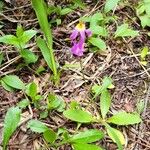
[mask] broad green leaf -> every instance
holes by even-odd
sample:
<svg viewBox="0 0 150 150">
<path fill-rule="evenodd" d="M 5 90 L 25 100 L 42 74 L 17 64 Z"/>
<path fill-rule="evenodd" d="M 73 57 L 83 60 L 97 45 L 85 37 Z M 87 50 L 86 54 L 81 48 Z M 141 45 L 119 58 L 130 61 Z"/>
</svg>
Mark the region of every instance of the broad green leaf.
<svg viewBox="0 0 150 150">
<path fill-rule="evenodd" d="M 92 17 L 91 15 L 90 22 L 90 28 L 95 28 L 93 27 L 98 26 L 98 22 L 103 20 L 104 19 L 102 13 L 98 12 L 99 13 L 95 13 Z"/>
<path fill-rule="evenodd" d="M 149 26 L 150 28 L 150 16 L 146 15 L 141 16 L 139 17 L 141 21 L 141 24 L 143 28 L 147 26 Z"/>
<path fill-rule="evenodd" d="M 91 129 L 89 130 L 83 131 L 78 133 L 78 134 L 72 136 L 69 140 L 69 142 L 74 143 L 90 143 L 95 142 L 103 138 L 104 136 L 103 132 L 100 131 L 96 129 Z"/>
<path fill-rule="evenodd" d="M 38 60 L 38 55 L 37 57 L 34 53 L 27 49 L 24 49 L 20 51 L 21 56 L 22 56 L 27 64 L 34 63 Z"/>
<path fill-rule="evenodd" d="M 137 7 L 136 12 L 138 16 L 144 13 L 145 9 L 145 6 L 143 5 L 139 5 L 141 6 Z"/>
<path fill-rule="evenodd" d="M 129 125 L 139 123 L 142 121 L 139 115 L 140 114 L 129 113 L 122 111 L 123 112 L 118 112 L 118 113 L 109 118 L 108 118 L 107 122 L 119 125 Z"/>
<path fill-rule="evenodd" d="M 118 149 L 119 150 L 123 150 L 123 147 L 121 143 L 121 139 L 122 141 L 123 139 L 122 135 L 121 137 L 119 132 L 119 135 L 117 131 L 116 133 L 116 128 L 114 131 L 114 128 L 113 128 L 106 123 L 105 122 L 105 126 L 109 135 L 114 142 L 115 140 L 116 145 L 117 143 Z"/>
<path fill-rule="evenodd" d="M 29 42 L 30 39 L 36 35 L 37 31 L 33 30 L 26 30 L 28 31 L 24 31 L 21 37 L 18 37 L 19 41 L 22 46 L 25 46 L 23 45 L 27 43 L 28 42 Z"/>
<path fill-rule="evenodd" d="M 94 98 L 101 94 L 101 92 L 107 89 L 107 87 L 108 89 L 111 84 L 112 86 L 112 79 L 111 78 L 106 76 L 106 78 L 105 76 L 103 80 L 102 81 L 102 85 L 100 86 L 95 86 L 94 90 L 95 88 L 95 94 Z"/>
<path fill-rule="evenodd" d="M 147 34 L 150 38 L 150 32 L 149 32 Z"/>
<path fill-rule="evenodd" d="M 1 81 L 1 84 L 4 89 L 10 92 L 13 92 L 14 90 L 15 89 L 5 83 L 2 79 Z"/>
<path fill-rule="evenodd" d="M 109 12 L 110 10 L 114 10 L 120 0 L 106 0 L 105 6 L 104 9 L 105 13 Z"/>
<path fill-rule="evenodd" d="M 43 133 L 44 138 L 48 143 L 52 143 L 56 140 L 57 136 L 57 135 L 53 130 L 49 129 L 47 130 Z"/>
<path fill-rule="evenodd" d="M 37 44 L 40 49 L 45 60 L 47 64 L 51 70 L 53 69 L 51 60 L 50 55 L 50 50 L 48 48 L 46 43 L 43 39 L 39 38 L 37 40 Z"/>
<path fill-rule="evenodd" d="M 6 83 L 4 84 L 8 84 L 7 85 L 16 89 L 19 89 L 24 90 L 25 88 L 25 87 L 24 83 L 20 80 L 18 76 L 14 75 L 6 75 L 6 76 L 2 78 L 2 81 Z"/>
<path fill-rule="evenodd" d="M 22 109 L 27 107 L 30 103 L 31 102 L 27 99 L 24 99 L 20 101 L 17 105 L 18 107 Z"/>
<path fill-rule="evenodd" d="M 106 89 L 102 91 L 100 98 L 100 108 L 103 120 L 105 118 L 107 113 L 108 113 L 111 103 L 111 96 L 108 90 Z"/>
<path fill-rule="evenodd" d="M 102 87 L 102 86 L 96 84 L 92 86 L 92 92 L 96 94 L 100 93 L 98 92 L 101 91 Z"/>
<path fill-rule="evenodd" d="M 83 143 L 76 143 L 72 145 L 74 150 L 103 150 L 101 147 L 96 145 Z"/>
<path fill-rule="evenodd" d="M 106 78 L 105 76 L 103 80 L 102 81 L 102 90 L 109 88 L 110 85 L 111 87 L 112 83 L 112 79 L 111 78 L 106 76 Z"/>
<path fill-rule="evenodd" d="M 10 138 L 16 129 L 20 120 L 21 114 L 21 110 L 17 107 L 11 107 L 13 108 L 9 108 L 6 114 L 4 121 L 3 136 L 3 150 L 5 150 Z"/>
<path fill-rule="evenodd" d="M 115 133 L 116 135 L 120 141 L 120 142 L 123 146 L 125 143 L 125 139 L 123 133 L 116 129 L 111 127 L 111 131 L 110 129 L 107 129 L 107 132 L 109 136 L 113 141 L 113 142 L 117 143 L 117 142 L 114 137 L 114 135 Z M 113 134 L 113 133 L 114 133 L 114 134 Z"/>
<path fill-rule="evenodd" d="M 22 25 L 20 23 L 17 27 L 16 34 L 17 37 L 19 38 L 23 35 L 24 31 Z"/>
<path fill-rule="evenodd" d="M 9 44 L 14 46 L 19 47 L 19 45 L 18 38 L 16 36 L 12 35 L 5 35 L 0 37 L 0 42 L 2 43 Z"/>
<path fill-rule="evenodd" d="M 92 45 L 97 47 L 101 50 L 106 50 L 106 46 L 105 42 L 101 39 L 99 38 L 95 38 L 93 37 L 89 39 L 89 41 Z"/>
<path fill-rule="evenodd" d="M 104 37 L 108 36 L 108 34 L 107 30 L 103 27 L 97 25 L 95 26 L 90 27 L 90 29 L 92 32 L 92 34 L 100 35 Z"/>
<path fill-rule="evenodd" d="M 29 128 L 34 132 L 40 133 L 44 133 L 46 131 L 50 129 L 45 125 L 45 124 L 40 121 L 36 120 L 30 120 L 28 123 L 27 127 Z"/>
<path fill-rule="evenodd" d="M 85 111 L 77 109 L 69 109 L 65 111 L 64 110 L 63 114 L 66 118 L 70 119 L 70 120 L 82 123 L 87 123 L 95 121 L 94 120 L 91 114 Z"/>
<path fill-rule="evenodd" d="M 0 67 L 2 63 L 2 62 L 4 58 L 4 57 L 3 53 L 0 53 Z"/>
<path fill-rule="evenodd" d="M 150 1 L 148 0 L 144 0 L 143 3 L 143 4 L 145 8 L 145 12 L 149 17 L 150 15 L 150 8 L 149 10 L 150 6 Z"/>
<path fill-rule="evenodd" d="M 148 47 L 146 45 L 142 50 L 140 54 L 141 55 L 141 59 L 144 60 L 148 53 Z"/>
<path fill-rule="evenodd" d="M 30 83 L 26 86 L 25 93 L 29 96 L 34 99 L 37 94 L 37 85 L 33 82 L 31 83 Z"/>
<path fill-rule="evenodd" d="M 40 112 L 40 119 L 44 119 L 47 118 L 49 114 L 48 110 L 43 110 L 45 111 Z"/>
<path fill-rule="evenodd" d="M 82 0 L 72 0 L 72 1 L 76 6 L 81 8 L 84 9 L 85 7 L 85 2 L 84 4 Z"/>
<path fill-rule="evenodd" d="M 118 37 L 128 37 L 129 36 L 134 37 L 139 35 L 138 31 L 135 31 L 129 28 L 128 25 L 129 24 L 122 24 L 122 25 L 117 27 L 117 29 L 115 33 L 115 38 Z"/>
<path fill-rule="evenodd" d="M 64 8 L 60 11 L 60 15 L 65 15 L 73 11 L 71 8 Z"/>
<path fill-rule="evenodd" d="M 140 61 L 140 62 L 143 66 L 147 66 L 148 62 L 146 61 Z"/>
<path fill-rule="evenodd" d="M 51 93 L 48 95 L 47 102 L 47 106 L 49 110 L 58 108 L 60 106 L 61 102 L 61 99 L 56 95 Z"/>
</svg>

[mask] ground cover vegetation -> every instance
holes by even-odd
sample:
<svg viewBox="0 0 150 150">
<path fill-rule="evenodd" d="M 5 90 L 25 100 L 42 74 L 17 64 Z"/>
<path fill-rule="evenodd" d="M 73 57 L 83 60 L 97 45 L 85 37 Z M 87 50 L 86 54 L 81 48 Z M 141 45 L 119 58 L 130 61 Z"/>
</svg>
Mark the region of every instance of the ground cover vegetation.
<svg viewBox="0 0 150 150">
<path fill-rule="evenodd" d="M 149 82 L 150 76 L 149 52 L 150 44 L 150 0 L 140 0 L 136 1 L 124 0 L 105 0 L 101 1 L 97 0 L 34 0 L 28 1 L 16 0 L 12 1 L 8 0 L 0 1 L 0 149 L 4 150 L 9 149 L 18 149 L 73 150 L 150 150 L 150 125 L 149 116 L 150 86 Z"/>
</svg>

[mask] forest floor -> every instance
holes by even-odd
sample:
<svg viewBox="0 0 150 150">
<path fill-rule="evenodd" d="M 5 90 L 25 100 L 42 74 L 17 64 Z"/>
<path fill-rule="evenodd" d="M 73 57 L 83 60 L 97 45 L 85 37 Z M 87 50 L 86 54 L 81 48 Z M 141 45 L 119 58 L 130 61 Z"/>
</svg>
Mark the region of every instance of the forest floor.
<svg viewBox="0 0 150 150">
<path fill-rule="evenodd" d="M 96 109 L 99 110 L 99 101 L 95 99 L 95 105 L 92 105 L 91 99 L 92 99 L 91 89 L 94 84 L 101 84 L 102 79 L 106 76 L 110 76 L 113 81 L 114 88 L 110 90 L 112 97 L 112 102 L 110 112 L 110 114 L 119 110 L 124 110 L 130 113 L 135 112 L 140 101 L 144 100 L 144 107 L 141 113 L 142 122 L 136 125 L 128 126 L 118 127 L 123 133 L 127 141 L 124 150 L 150 150 L 150 109 L 149 105 L 150 99 L 150 85 L 149 81 L 150 77 L 150 55 L 146 56 L 147 65 L 141 65 L 140 60 L 140 53 L 144 46 L 150 47 L 150 37 L 146 34 L 150 31 L 149 27 L 142 28 L 140 21 L 136 14 L 136 6 L 138 5 L 138 1 L 127 1 L 121 4 L 116 8 L 115 12 L 111 12 L 110 15 L 116 15 L 117 24 L 128 23 L 132 29 L 139 31 L 139 36 L 119 39 L 114 39 L 113 34 L 116 29 L 116 22 L 107 23 L 106 27 L 109 32 L 109 36 L 103 38 L 107 46 L 105 53 L 91 51 L 89 46 L 86 47 L 86 51 L 80 60 L 72 55 L 70 51 L 71 44 L 70 43 L 69 37 L 73 29 L 76 25 L 80 17 L 102 11 L 105 1 L 88 0 L 84 0 L 85 8 L 78 8 L 74 11 L 66 15 L 60 16 L 53 14 L 49 15 L 49 20 L 60 18 L 62 23 L 58 25 L 55 23 L 52 24 L 52 30 L 54 46 L 53 46 L 56 59 L 59 63 L 60 69 L 66 64 L 70 64 L 74 65 L 82 63 L 82 67 L 67 67 L 61 72 L 59 85 L 55 86 L 49 78 L 51 77 L 52 73 L 48 67 L 39 49 L 36 44 L 36 38 L 31 39 L 29 46 L 39 58 L 37 62 L 28 66 L 23 65 L 24 61 L 19 55 L 16 49 L 12 46 L 4 44 L 0 44 L 0 53 L 3 53 L 4 59 L 0 67 L 0 78 L 10 74 L 17 75 L 25 84 L 34 81 L 38 86 L 38 92 L 44 96 L 41 103 L 40 109 L 35 108 L 32 104 L 23 110 L 22 115 L 24 121 L 17 129 L 11 138 L 8 148 L 9 150 L 48 149 L 45 144 L 40 134 L 34 133 L 27 129 L 27 121 L 31 119 L 31 113 L 32 115 L 32 119 L 38 119 L 56 131 L 60 127 L 66 128 L 71 132 L 76 129 L 76 123 L 67 120 L 62 114 L 63 113 L 54 110 L 49 112 L 46 118 L 41 117 L 42 107 L 46 102 L 46 98 L 48 93 L 52 92 L 60 96 L 68 107 L 72 100 L 78 102 L 82 107 L 87 109 L 91 114 L 96 114 Z M 36 16 L 30 1 L 26 0 L 5 0 L 4 5 L 0 14 L 0 23 L 2 27 L 0 31 L 0 35 L 15 34 L 16 32 L 17 24 L 21 24 L 25 30 L 34 29 L 38 31 L 38 35 L 42 35 Z M 2 141 L 2 131 L 4 123 L 4 119 L 8 108 L 15 106 L 24 98 L 24 92 L 17 90 L 10 92 L 7 91 L 0 85 L 0 144 Z M 107 135 L 100 143 L 106 150 L 117 150 L 116 144 L 114 144 Z M 64 7 L 68 6 L 72 2 L 60 0 L 53 1 L 49 0 L 48 4 Z M 80 128 L 81 130 L 95 128 L 104 130 L 102 126 L 98 124 L 83 124 Z M 64 150 L 71 150 L 70 145 L 63 145 L 57 149 Z M 36 70 L 41 66 L 43 66 L 45 70 L 41 73 L 37 75 Z"/>
</svg>

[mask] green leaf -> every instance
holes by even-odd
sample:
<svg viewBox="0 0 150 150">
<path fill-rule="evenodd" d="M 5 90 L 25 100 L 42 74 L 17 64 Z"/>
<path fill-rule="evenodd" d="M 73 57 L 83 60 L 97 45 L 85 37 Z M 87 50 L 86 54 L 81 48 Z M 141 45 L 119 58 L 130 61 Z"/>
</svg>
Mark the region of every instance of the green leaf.
<svg viewBox="0 0 150 150">
<path fill-rule="evenodd" d="M 13 45 L 17 47 L 19 47 L 19 45 L 18 38 L 16 36 L 12 35 L 5 35 L 0 37 L 0 42 L 3 43 Z"/>
<path fill-rule="evenodd" d="M 118 149 L 119 150 L 123 150 L 123 147 L 121 143 L 122 138 L 123 137 L 119 135 L 121 134 L 117 132 L 119 131 L 115 131 L 117 130 L 111 127 L 106 123 L 105 122 L 105 126 L 109 135 L 114 142 L 115 140 L 116 145 L 117 143 Z"/>
<path fill-rule="evenodd" d="M 108 113 L 111 103 L 111 96 L 108 90 L 106 89 L 102 91 L 100 98 L 100 108 L 103 120 L 105 118 L 107 113 Z"/>
<path fill-rule="evenodd" d="M 148 51 L 148 47 L 146 45 L 142 50 L 140 54 L 141 55 L 141 59 L 144 60 L 145 60 L 146 55 L 147 57 Z"/>
<path fill-rule="evenodd" d="M 108 87 L 112 85 L 112 79 L 111 78 L 106 76 L 106 78 L 105 76 L 103 80 L 102 81 L 102 86 L 97 85 L 97 86 L 94 87 L 94 90 L 95 94 L 94 98 L 101 94 L 101 92 L 107 89 L 108 88 L 110 88 Z"/>
<path fill-rule="evenodd" d="M 94 120 L 91 114 L 85 111 L 77 109 L 69 109 L 65 111 L 64 110 L 63 114 L 66 118 L 70 119 L 70 120 L 82 123 L 87 123 L 95 121 Z"/>
<path fill-rule="evenodd" d="M 57 135 L 53 130 L 49 129 L 47 130 L 43 133 L 43 135 L 45 140 L 49 143 L 54 143 L 55 139 L 56 141 Z"/>
<path fill-rule="evenodd" d="M 108 36 L 108 34 L 107 30 L 103 27 L 97 25 L 95 26 L 90 27 L 90 29 L 92 32 L 92 34 L 100 35 L 104 37 Z"/>
<path fill-rule="evenodd" d="M 143 28 L 147 26 L 149 26 L 150 28 L 150 16 L 146 15 L 142 16 L 140 16 L 139 19 L 141 20 L 141 24 Z"/>
<path fill-rule="evenodd" d="M 5 83 L 2 79 L 1 81 L 1 84 L 4 89 L 10 92 L 13 92 L 14 90 L 15 89 Z"/>
<path fill-rule="evenodd" d="M 50 52 L 45 41 L 43 39 L 39 38 L 37 40 L 37 44 L 40 49 L 45 60 L 47 64 L 51 70 L 53 69 L 51 60 L 50 56 Z"/>
<path fill-rule="evenodd" d="M 24 49 L 20 51 L 21 56 L 22 56 L 27 64 L 34 63 L 38 60 L 38 55 L 37 57 L 34 53 L 27 49 Z"/>
<path fill-rule="evenodd" d="M 72 1 L 76 6 L 81 8 L 84 9 L 85 7 L 85 3 L 82 2 L 82 0 L 72 0 Z"/>
<path fill-rule="evenodd" d="M 143 66 L 147 66 L 148 61 L 147 63 L 147 61 L 140 61 L 140 62 Z"/>
<path fill-rule="evenodd" d="M 13 108 L 9 108 L 6 114 L 4 121 L 3 137 L 3 149 L 5 150 L 10 138 L 16 129 L 20 120 L 21 114 L 21 110 L 17 107 L 11 107 Z"/>
<path fill-rule="evenodd" d="M 22 109 L 27 107 L 30 103 L 31 102 L 27 99 L 24 99 L 22 100 L 16 105 Z"/>
<path fill-rule="evenodd" d="M 118 113 L 109 118 L 108 118 L 107 122 L 119 125 L 129 125 L 139 123 L 142 121 L 139 115 L 140 114 L 133 114 L 122 111 L 123 112 L 118 112 Z"/>
<path fill-rule="evenodd" d="M 48 96 L 47 101 L 47 106 L 49 110 L 58 108 L 59 107 L 61 103 L 61 99 L 56 95 L 52 93 L 51 92 Z"/>
<path fill-rule="evenodd" d="M 114 10 L 120 0 L 106 0 L 105 6 L 104 9 L 105 13 L 109 12 L 110 10 Z"/>
<path fill-rule="evenodd" d="M 106 46 L 105 42 L 101 39 L 99 38 L 95 38 L 93 37 L 89 39 L 89 41 L 92 45 L 97 47 L 101 50 L 106 50 Z"/>
<path fill-rule="evenodd" d="M 33 82 L 31 83 L 29 83 L 26 87 L 25 93 L 29 96 L 34 99 L 37 94 L 37 85 Z"/>
<path fill-rule="evenodd" d="M 120 131 L 116 129 L 111 127 L 111 130 L 107 128 L 107 132 L 109 136 L 113 141 L 113 142 L 117 143 L 116 138 L 115 140 L 114 134 L 117 136 L 121 144 L 124 145 L 125 143 L 125 139 L 123 133 L 122 135 L 122 131 L 121 133 Z"/>
<path fill-rule="evenodd" d="M 77 143 L 73 144 L 73 149 L 76 150 L 103 150 L 101 147 L 96 145 L 83 143 Z"/>
<path fill-rule="evenodd" d="M 91 15 L 90 22 L 90 28 L 95 28 L 93 27 L 98 26 L 99 21 L 101 21 L 105 18 L 103 18 L 103 14 L 99 12 L 97 13 L 95 13 L 92 17 Z"/>
<path fill-rule="evenodd" d="M 30 120 L 28 123 L 27 127 L 29 128 L 34 132 L 40 133 L 44 133 L 46 131 L 50 129 L 45 125 L 45 124 L 40 121 L 36 120 Z"/>
<path fill-rule="evenodd" d="M 122 25 L 117 27 L 117 29 L 115 33 L 115 38 L 118 37 L 128 37 L 129 36 L 134 37 L 139 35 L 138 31 L 135 31 L 129 28 L 128 25 L 129 24 L 122 24 Z"/>
<path fill-rule="evenodd" d="M 23 28 L 21 24 L 20 24 L 17 26 L 16 35 L 18 38 L 22 36 L 24 32 Z"/>
<path fill-rule="evenodd" d="M 73 11 L 71 8 L 64 8 L 60 11 L 60 15 L 65 15 Z"/>
<path fill-rule="evenodd" d="M 26 30 L 28 31 L 24 31 L 21 37 L 19 37 L 19 41 L 24 44 L 26 43 L 32 38 L 36 35 L 37 31 L 33 30 Z"/>
<path fill-rule="evenodd" d="M 95 142 L 103 138 L 104 136 L 103 132 L 100 131 L 96 129 L 91 129 L 89 130 L 83 131 L 78 133 L 78 134 L 72 136 L 69 140 L 69 142 L 74 143 L 90 143 Z"/>
<path fill-rule="evenodd" d="M 41 28 L 44 33 L 45 38 L 46 40 L 46 44 L 44 40 L 40 39 L 39 39 L 37 43 L 41 50 L 45 60 L 46 60 L 47 63 L 51 70 L 53 71 L 55 84 L 57 83 L 58 79 L 58 75 L 56 65 L 53 49 L 53 42 L 51 28 L 50 28 L 47 16 L 47 11 L 46 2 L 45 4 L 44 0 L 32 0 L 32 5 L 36 13 L 37 18 Z"/>
<path fill-rule="evenodd" d="M 6 75 L 6 76 L 2 78 L 2 81 L 6 83 L 4 84 L 8 84 L 7 85 L 16 89 L 19 89 L 24 90 L 25 88 L 25 87 L 24 83 L 20 80 L 18 76 L 14 75 Z"/>
<path fill-rule="evenodd" d="M 36 13 L 36 15 L 38 19 L 38 21 L 42 30 L 43 31 L 46 38 L 50 47 L 52 48 L 52 35 L 50 27 L 48 21 L 47 14 L 46 9 L 47 11 L 46 3 L 42 0 L 32 0 L 32 6 L 34 9 Z"/>
<path fill-rule="evenodd" d="M 18 37 L 18 40 L 20 45 L 22 49 L 28 47 L 26 45 L 27 41 L 28 43 L 30 39 L 36 35 L 37 31 L 33 30 L 28 30 L 23 32 L 22 36 Z"/>
</svg>

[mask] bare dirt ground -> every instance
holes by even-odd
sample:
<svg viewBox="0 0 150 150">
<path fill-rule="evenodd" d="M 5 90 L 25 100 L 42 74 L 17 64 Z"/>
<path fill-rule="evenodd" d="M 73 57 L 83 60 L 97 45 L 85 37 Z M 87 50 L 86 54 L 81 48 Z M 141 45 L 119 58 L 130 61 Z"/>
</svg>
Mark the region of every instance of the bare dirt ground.
<svg viewBox="0 0 150 150">
<path fill-rule="evenodd" d="M 125 150 L 150 150 L 150 109 L 149 105 L 150 87 L 149 79 L 150 75 L 150 56 L 147 57 L 148 65 L 143 69 L 137 59 L 141 49 L 145 46 L 150 47 L 150 37 L 148 37 L 146 33 L 150 30 L 150 28 L 142 28 L 134 10 L 130 6 L 134 6 L 138 3 L 135 1 L 128 1 L 129 6 L 125 5 L 121 7 L 117 7 L 115 14 L 118 18 L 118 23 L 124 22 L 125 19 L 132 27 L 140 32 L 140 36 L 133 38 L 127 38 L 120 40 L 116 40 L 111 36 L 105 39 L 107 46 L 107 54 L 92 53 L 88 48 L 84 56 L 80 59 L 83 63 L 83 68 L 69 69 L 64 70 L 62 73 L 59 87 L 54 87 L 49 78 L 52 75 L 35 43 L 34 38 L 30 43 L 33 50 L 39 57 L 38 62 L 27 67 L 17 67 L 23 61 L 19 57 L 18 53 L 14 47 L 2 44 L 0 44 L 0 50 L 5 56 L 5 60 L 0 67 L 0 78 L 7 74 L 13 74 L 17 75 L 26 83 L 34 80 L 39 86 L 39 91 L 41 95 L 46 95 L 49 91 L 53 91 L 64 99 L 67 105 L 72 100 L 76 100 L 84 107 L 89 107 L 90 112 L 95 113 L 93 109 L 88 102 L 91 97 L 91 88 L 94 83 L 99 83 L 103 77 L 107 75 L 112 77 L 115 88 L 111 90 L 112 96 L 112 104 L 111 111 L 122 110 L 129 112 L 134 112 L 136 109 L 136 105 L 142 98 L 146 103 L 143 113 L 141 114 L 143 122 L 137 125 L 119 128 L 122 130 L 128 141 L 128 145 L 125 146 Z M 70 42 L 68 39 L 73 28 L 77 24 L 73 22 L 80 17 L 88 13 L 95 7 L 94 12 L 101 10 L 104 3 L 103 1 L 84 0 L 88 7 L 84 10 L 78 9 L 72 13 L 62 17 L 62 24 L 58 26 L 54 25 L 53 28 L 54 44 L 55 56 L 61 67 L 67 62 L 70 63 L 75 63 L 79 60 L 70 54 Z M 8 34 L 15 34 L 16 28 L 18 23 L 21 23 L 25 29 L 29 29 L 34 28 L 40 32 L 38 23 L 31 5 L 30 1 L 16 0 L 5 1 L 3 10 L 0 15 L 0 23 L 4 25 L 0 32 L 1 35 Z M 35 149 L 48 149 L 44 147 L 43 141 L 39 134 L 34 134 L 26 128 L 26 124 L 24 122 L 17 130 L 9 142 L 9 149 L 12 150 L 22 149 L 20 150 Z M 1 135 L 3 126 L 3 122 L 6 112 L 9 107 L 14 106 L 24 97 L 23 93 L 18 91 L 14 92 L 8 92 L 3 89 L 3 87 L 0 87 L 0 144 L 1 142 Z M 66 120 L 60 113 L 54 111 L 49 114 L 47 118 L 42 120 L 55 130 L 59 127 L 65 127 L 70 130 L 75 129 L 75 124 Z M 116 146 L 106 135 L 106 138 L 100 144 L 108 150 L 117 150 Z M 42 64 L 47 70 L 40 75 L 36 75 L 34 70 L 36 70 Z M 32 107 L 33 118 L 39 118 L 40 112 L 43 109 L 39 110 Z M 65 1 L 48 1 L 56 5 L 64 6 L 70 2 Z M 116 29 L 115 23 L 111 23 L 107 27 L 110 33 Z M 27 108 L 23 113 L 24 117 L 26 118 L 30 117 L 30 112 Z M 67 145 L 59 149 L 66 150 L 72 149 Z M 83 124 L 82 128 L 92 128 L 92 125 L 87 126 Z M 93 126 L 99 129 L 103 128 L 98 124 Z M 49 17 L 49 19 L 57 17 L 55 14 Z"/>
</svg>

